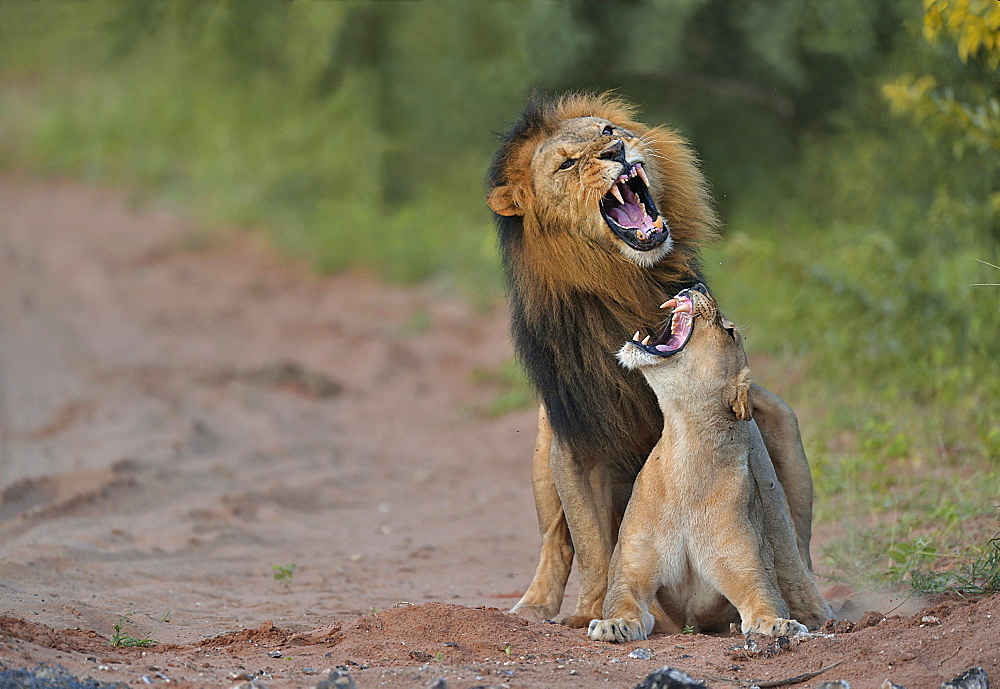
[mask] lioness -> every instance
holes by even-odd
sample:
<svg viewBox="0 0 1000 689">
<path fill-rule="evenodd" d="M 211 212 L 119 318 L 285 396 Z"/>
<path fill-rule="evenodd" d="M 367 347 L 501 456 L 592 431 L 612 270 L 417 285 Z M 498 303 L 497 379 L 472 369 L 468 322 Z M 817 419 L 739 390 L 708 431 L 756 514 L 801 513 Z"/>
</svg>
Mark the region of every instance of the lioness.
<svg viewBox="0 0 1000 689">
<path fill-rule="evenodd" d="M 613 557 L 603 619 L 593 619 L 587 632 L 592 639 L 615 642 L 647 638 L 653 627 L 650 605 L 655 596 L 671 620 L 698 631 L 721 631 L 740 618 L 742 631 L 782 636 L 794 635 L 823 624 L 831 615 L 799 553 L 785 495 L 752 417 L 750 372 L 739 332 L 722 314 L 702 284 L 678 294 L 662 306 L 672 308 L 671 319 L 658 339 L 628 342 L 617 354 L 624 368 L 641 371 L 655 393 L 664 417 L 663 433 L 636 480 Z"/>
<path fill-rule="evenodd" d="M 657 306 L 680 290 L 704 281 L 697 257 L 699 245 L 713 237 L 718 223 L 696 157 L 683 139 L 668 129 L 647 127 L 635 121 L 631 107 L 611 97 L 573 94 L 554 99 L 535 96 L 503 137 L 488 174 L 488 203 L 495 213 L 511 309 L 514 347 L 542 401 L 532 475 L 542 546 L 538 570 L 514 612 L 532 620 L 550 619 L 558 615 L 575 552 L 582 582 L 575 612 L 559 621 L 580 627 L 601 616 L 611 554 L 633 481 L 663 428 L 655 397 L 638 372 L 622 370 L 613 354 L 636 326 L 651 330 L 662 321 Z M 812 519 L 812 483 L 794 414 L 780 399 L 756 387 L 756 417 L 779 478 L 788 493 L 800 549 L 807 562 Z"/>
</svg>

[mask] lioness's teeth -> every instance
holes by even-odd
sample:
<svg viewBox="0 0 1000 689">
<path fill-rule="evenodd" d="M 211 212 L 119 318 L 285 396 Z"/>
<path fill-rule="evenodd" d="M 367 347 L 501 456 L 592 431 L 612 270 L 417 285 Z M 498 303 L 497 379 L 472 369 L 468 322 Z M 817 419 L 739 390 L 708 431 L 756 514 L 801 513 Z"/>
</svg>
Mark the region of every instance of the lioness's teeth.
<svg viewBox="0 0 1000 689">
<path fill-rule="evenodd" d="M 673 299 L 668 300 L 661 304 L 659 308 L 663 309 L 666 308 L 671 308 L 676 307 L 677 303 L 676 299 L 672 298 Z"/>
<path fill-rule="evenodd" d="M 662 216 L 657 216 L 657 217 L 653 222 L 654 226 L 661 230 L 663 229 L 663 221 Z"/>
<path fill-rule="evenodd" d="M 641 241 L 646 241 L 647 237 L 646 233 L 641 230 L 636 230 L 636 234 L 637 238 Z"/>
<path fill-rule="evenodd" d="M 646 186 L 649 187 L 649 181 L 646 175 L 642 166 L 637 164 L 635 169 L 638 175 Z"/>
<path fill-rule="evenodd" d="M 619 202 L 623 204 L 625 203 L 617 183 L 612 185 L 611 192 Z"/>
<path fill-rule="evenodd" d="M 651 339 L 651 336 L 647 335 L 642 341 L 641 343 L 644 345 L 648 345 Z"/>
<path fill-rule="evenodd" d="M 636 331 L 632 339 L 634 340 L 632 341 L 639 341 L 640 331 Z"/>
</svg>

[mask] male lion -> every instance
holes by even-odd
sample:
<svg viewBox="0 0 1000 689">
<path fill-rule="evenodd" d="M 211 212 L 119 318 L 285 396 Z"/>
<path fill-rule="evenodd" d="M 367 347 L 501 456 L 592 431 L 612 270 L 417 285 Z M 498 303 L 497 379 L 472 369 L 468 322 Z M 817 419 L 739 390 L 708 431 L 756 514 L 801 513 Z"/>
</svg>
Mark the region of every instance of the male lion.
<svg viewBox="0 0 1000 689">
<path fill-rule="evenodd" d="M 617 355 L 624 368 L 641 371 L 657 397 L 664 419 L 663 433 L 637 478 L 624 516 L 611 565 L 611 576 L 602 618 L 591 621 L 588 633 L 593 640 L 620 642 L 647 638 L 655 623 L 649 607 L 655 595 L 670 620 L 698 631 L 721 631 L 740 618 L 742 631 L 788 637 L 819 626 L 832 616 L 799 553 L 784 494 L 752 416 L 749 370 L 739 331 L 721 315 L 713 298 L 701 284 L 683 291 L 662 306 L 673 308 L 671 319 L 658 339 L 627 342 Z"/>
<path fill-rule="evenodd" d="M 551 619 L 559 613 L 575 550 L 582 582 L 575 613 L 560 620 L 578 628 L 601 616 L 610 559 L 633 481 L 660 434 L 663 422 L 655 397 L 638 372 L 622 370 L 613 354 L 632 328 L 652 329 L 661 321 L 658 305 L 684 288 L 704 281 L 697 256 L 698 246 L 714 236 L 718 222 L 694 154 L 682 138 L 668 129 L 647 127 L 633 121 L 633 108 L 608 96 L 568 95 L 555 99 L 532 96 L 522 114 L 503 137 L 488 174 L 488 203 L 495 213 L 511 309 L 514 347 L 542 401 L 532 470 L 534 495 L 542 540 L 540 559 L 533 581 L 512 611 L 529 619 Z M 812 482 L 794 414 L 779 398 L 757 387 L 757 419 L 780 480 L 791 497 L 790 507 L 802 556 L 807 563 L 812 511 Z"/>
</svg>

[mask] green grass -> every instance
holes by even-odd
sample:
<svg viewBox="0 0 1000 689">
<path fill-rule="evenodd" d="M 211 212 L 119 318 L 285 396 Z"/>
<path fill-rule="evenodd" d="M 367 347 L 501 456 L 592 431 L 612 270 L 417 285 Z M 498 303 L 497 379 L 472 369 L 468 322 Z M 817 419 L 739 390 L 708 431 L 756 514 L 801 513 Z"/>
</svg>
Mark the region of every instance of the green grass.
<svg viewBox="0 0 1000 689">
<path fill-rule="evenodd" d="M 159 642 L 151 638 L 151 633 L 144 637 L 137 637 L 123 633 L 123 627 L 127 620 L 133 613 L 128 613 L 121 616 L 117 622 L 113 625 L 113 633 L 109 641 L 109 645 L 115 647 L 133 647 L 146 648 L 156 646 Z M 161 619 L 160 624 L 165 623 L 172 611 L 167 611 Z"/>
<path fill-rule="evenodd" d="M 287 587 L 291 582 L 298 565 L 294 563 L 283 565 L 277 565 L 273 566 L 273 579 L 286 585 Z"/>
</svg>

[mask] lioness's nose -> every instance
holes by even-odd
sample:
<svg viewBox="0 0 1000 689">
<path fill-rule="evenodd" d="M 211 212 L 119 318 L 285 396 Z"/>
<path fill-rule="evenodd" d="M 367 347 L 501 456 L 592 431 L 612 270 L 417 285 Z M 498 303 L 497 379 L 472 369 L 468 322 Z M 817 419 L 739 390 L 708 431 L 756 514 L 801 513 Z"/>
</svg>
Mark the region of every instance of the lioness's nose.
<svg viewBox="0 0 1000 689">
<path fill-rule="evenodd" d="M 615 160 L 624 163 L 625 161 L 625 146 L 622 140 L 615 140 L 608 145 L 598 156 L 601 159 Z"/>
</svg>

